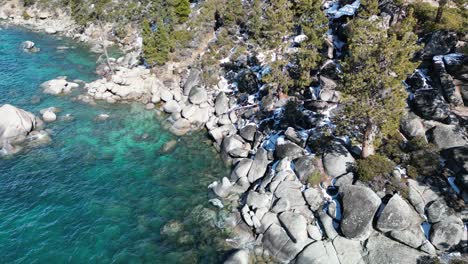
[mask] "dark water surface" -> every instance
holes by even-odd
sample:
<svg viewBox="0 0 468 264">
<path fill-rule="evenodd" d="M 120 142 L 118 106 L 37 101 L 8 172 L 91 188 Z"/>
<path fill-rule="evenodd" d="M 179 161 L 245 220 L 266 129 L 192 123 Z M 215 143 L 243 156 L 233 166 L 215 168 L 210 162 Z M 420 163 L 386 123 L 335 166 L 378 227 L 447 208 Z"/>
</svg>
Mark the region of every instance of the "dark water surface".
<svg viewBox="0 0 468 264">
<path fill-rule="evenodd" d="M 37 114 L 40 109 L 52 106 L 61 108 L 58 121 L 46 126 L 52 130 L 52 142 L 48 145 L 27 150 L 13 157 L 0 160 L 0 263 L 217 263 L 220 257 L 217 246 L 222 239 L 219 230 L 212 227 L 215 217 L 213 209 L 207 203 L 207 185 L 227 173 L 215 151 L 205 143 L 206 138 L 200 134 L 180 139 L 175 150 L 168 154 L 162 154 L 161 147 L 175 137 L 163 130 L 153 111 L 147 111 L 138 105 L 114 106 L 103 104 L 92 106 L 73 101 L 71 96 L 54 97 L 42 94 L 39 85 L 44 81 L 63 75 L 67 75 L 69 80 L 78 79 L 89 81 L 96 78 L 94 71 L 97 56 L 77 43 L 17 28 L 1 28 L 0 33 L 0 104 L 9 103 Z M 30 54 L 21 50 L 20 45 L 23 40 L 32 40 L 42 50 L 38 53 Z M 170 220 L 178 231 L 172 235 L 161 235 L 160 230 Z M 101 113 L 109 113 L 110 119 L 98 122 L 94 119 Z M 69 113 L 75 118 L 71 122 L 59 119 Z M 57 46 L 69 46 L 68 50 L 58 51 Z"/>
</svg>

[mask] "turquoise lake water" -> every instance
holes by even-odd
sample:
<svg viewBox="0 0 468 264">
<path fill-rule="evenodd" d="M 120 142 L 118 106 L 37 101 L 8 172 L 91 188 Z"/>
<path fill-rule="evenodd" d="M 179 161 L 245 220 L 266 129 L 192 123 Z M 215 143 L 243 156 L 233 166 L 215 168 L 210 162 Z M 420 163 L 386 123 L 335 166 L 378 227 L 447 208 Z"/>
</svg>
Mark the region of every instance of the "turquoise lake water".
<svg viewBox="0 0 468 264">
<path fill-rule="evenodd" d="M 91 53 L 84 47 L 71 41 L 15 28 L 2 28 L 0 32 L 0 104 L 9 103 L 36 114 L 43 108 L 54 106 L 63 109 L 58 115 L 59 120 L 46 126 L 51 129 L 52 142 L 47 145 L 26 150 L 12 157 L 0 160 L 0 263 L 218 263 L 221 257 L 219 245 L 223 239 L 218 229 L 213 227 L 216 220 L 215 209 L 208 204 L 207 185 L 228 173 L 214 149 L 204 142 L 208 140 L 202 133 L 179 139 L 174 152 L 163 154 L 161 148 L 165 143 L 176 138 L 162 129 L 153 111 L 147 111 L 137 104 L 120 106 L 104 104 L 93 106 L 73 101 L 73 96 L 56 97 L 43 94 L 38 86 L 43 82 L 64 75 L 70 80 L 79 79 L 87 81 L 97 78 L 94 72 L 97 55 Z M 169 221 L 182 224 L 181 230 L 172 236 L 161 235 L 160 229 Z M 38 53 L 30 54 L 21 50 L 20 43 L 30 39 L 42 50 Z M 96 116 L 102 113 L 110 114 L 110 118 L 105 121 L 95 121 Z M 75 118 L 71 122 L 59 119 L 69 113 Z M 60 52 L 56 47 L 65 45 L 72 48 Z"/>
</svg>

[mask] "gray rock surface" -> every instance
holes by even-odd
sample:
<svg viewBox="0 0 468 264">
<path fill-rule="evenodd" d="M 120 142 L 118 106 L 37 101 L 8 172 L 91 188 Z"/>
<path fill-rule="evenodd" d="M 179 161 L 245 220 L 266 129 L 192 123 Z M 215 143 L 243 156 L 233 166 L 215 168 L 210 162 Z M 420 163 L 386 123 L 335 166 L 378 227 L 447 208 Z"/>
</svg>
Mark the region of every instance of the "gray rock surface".
<svg viewBox="0 0 468 264">
<path fill-rule="evenodd" d="M 314 188 L 307 188 L 303 193 L 305 199 L 307 203 L 313 211 L 317 211 L 321 206 L 323 202 L 323 197 L 321 191 L 318 190 Z"/>
<path fill-rule="evenodd" d="M 435 128 L 430 131 L 431 137 L 431 141 L 440 149 L 447 149 L 455 147 L 459 147 L 467 144 L 467 141 L 464 139 L 462 134 L 456 130 L 456 126 L 439 124 Z"/>
<path fill-rule="evenodd" d="M 192 88 L 200 83 L 200 74 L 201 72 L 197 69 L 192 69 L 190 72 L 184 85 L 183 88 L 184 95 L 188 96 L 189 95 Z"/>
<path fill-rule="evenodd" d="M 432 226 L 430 237 L 431 242 L 437 249 L 442 250 L 448 250 L 453 246 L 458 244 L 462 238 L 464 231 L 463 232 L 464 227 L 463 223 L 460 218 L 453 215 L 446 218 Z"/>
<path fill-rule="evenodd" d="M 389 201 L 382 212 L 377 221 L 377 227 L 380 231 L 385 232 L 396 230 L 403 230 L 407 228 L 411 225 L 419 222 L 419 217 L 407 203 L 396 193 Z"/>
<path fill-rule="evenodd" d="M 337 177 L 345 174 L 350 171 L 352 166 L 355 162 L 355 160 L 348 151 L 343 145 L 338 143 L 333 143 L 330 147 L 323 155 L 323 165 L 326 172 L 330 177 Z"/>
<path fill-rule="evenodd" d="M 427 255 L 422 252 L 392 240 L 379 233 L 374 233 L 369 239 L 366 244 L 366 248 L 369 253 L 365 258 L 366 263 L 374 263 L 397 264 L 412 264 L 419 263 L 418 260 Z"/>
<path fill-rule="evenodd" d="M 217 115 L 221 115 L 227 113 L 227 112 L 229 109 L 229 99 L 224 92 L 220 92 L 217 96 L 215 100 L 215 111 Z"/>
<path fill-rule="evenodd" d="M 163 108 L 165 112 L 170 113 L 178 113 L 182 110 L 179 104 L 174 100 L 171 100 L 165 103 Z"/>
<path fill-rule="evenodd" d="M 316 241 L 305 248 L 297 257 L 295 263 L 298 264 L 341 264 L 336 254 L 336 252 L 331 242 L 323 241 Z"/>
<path fill-rule="evenodd" d="M 256 130 L 257 132 L 257 127 L 256 125 L 252 123 L 253 124 L 249 124 L 243 127 L 239 130 L 239 134 L 246 140 L 249 141 L 253 141 L 255 136 Z"/>
<path fill-rule="evenodd" d="M 333 245 L 335 249 L 338 258 L 341 264 L 345 263 L 350 264 L 364 264 L 363 253 L 363 248 L 360 241 L 358 241 L 347 239 L 341 236 L 337 236 L 333 241 Z"/>
<path fill-rule="evenodd" d="M 275 150 L 275 158 L 278 159 L 289 158 L 290 160 L 294 160 L 304 155 L 305 150 L 300 147 L 296 144 L 292 142 L 288 141 L 280 142 L 278 139 Z"/>
<path fill-rule="evenodd" d="M 402 131 L 406 136 L 410 138 L 421 137 L 425 137 L 425 129 L 421 119 L 416 115 L 414 113 L 410 112 L 405 115 L 401 120 L 400 127 Z"/>
<path fill-rule="evenodd" d="M 42 87 L 44 93 L 48 94 L 57 95 L 64 93 L 70 93 L 73 88 L 77 88 L 79 85 L 75 83 L 66 81 L 66 79 L 64 78 L 58 78 L 42 83 L 41 85 L 41 89 Z"/>
<path fill-rule="evenodd" d="M 0 148 L 5 141 L 13 141 L 19 137 L 25 137 L 29 133 L 36 127 L 37 122 L 35 116 L 31 113 L 8 104 L 5 104 L 0 107 Z"/>
<path fill-rule="evenodd" d="M 260 178 L 263 177 L 267 169 L 269 162 L 266 149 L 260 148 L 259 148 L 256 154 L 248 175 L 248 178 L 249 182 L 254 182 Z"/>
<path fill-rule="evenodd" d="M 426 212 L 427 217 L 429 222 L 432 223 L 436 223 L 441 221 L 448 216 L 448 211 L 449 209 L 443 199 L 439 199 L 439 200 L 433 202 L 427 207 Z"/>
<path fill-rule="evenodd" d="M 294 161 L 294 171 L 299 179 L 303 182 L 306 182 L 310 174 L 311 175 L 316 169 L 316 168 L 314 164 L 314 158 L 311 156 L 303 156 Z"/>
<path fill-rule="evenodd" d="M 250 257 L 249 250 L 245 249 L 239 249 L 241 250 L 237 250 L 228 257 L 224 264 L 249 264 L 249 259 Z"/>
<path fill-rule="evenodd" d="M 450 112 L 449 109 L 449 105 L 445 101 L 443 97 L 439 94 L 437 90 L 433 89 L 428 90 L 422 89 L 417 91 L 414 95 L 413 101 L 415 112 L 423 118 L 428 120 L 445 121 L 448 117 Z"/>
<path fill-rule="evenodd" d="M 293 212 L 288 211 L 284 212 L 279 215 L 279 219 L 282 225 L 283 226 L 294 243 L 306 241 L 308 237 L 307 228 L 307 222 L 305 218 L 305 217 L 300 214 L 295 213 Z"/>
<path fill-rule="evenodd" d="M 355 239 L 364 239 L 369 236 L 372 228 L 372 222 L 375 214 L 381 203 L 380 199 L 370 188 L 352 185 L 348 185 L 339 189 L 342 196 L 343 216 L 341 226 L 342 233 L 348 238 Z"/>
<path fill-rule="evenodd" d="M 206 90 L 202 87 L 198 86 L 196 86 L 192 88 L 189 94 L 189 99 L 192 104 L 196 104 L 198 105 L 206 102 L 208 98 Z"/>
</svg>

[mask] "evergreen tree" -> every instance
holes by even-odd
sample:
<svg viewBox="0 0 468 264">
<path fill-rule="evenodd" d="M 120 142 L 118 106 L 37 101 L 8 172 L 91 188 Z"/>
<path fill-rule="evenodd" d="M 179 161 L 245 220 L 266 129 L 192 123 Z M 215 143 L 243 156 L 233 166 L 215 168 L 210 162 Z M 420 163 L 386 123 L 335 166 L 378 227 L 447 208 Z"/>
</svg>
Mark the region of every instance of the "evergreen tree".
<svg viewBox="0 0 468 264">
<path fill-rule="evenodd" d="M 187 21 L 190 14 L 191 13 L 190 4 L 189 0 L 174 0 L 173 4 L 174 10 L 175 15 L 177 16 L 177 22 L 179 23 L 183 23 Z"/>
<path fill-rule="evenodd" d="M 262 5 L 262 1 L 260 0 L 253 0 L 252 2 L 251 11 L 249 15 L 248 29 L 251 35 L 254 39 L 259 40 L 261 36 L 262 28 L 262 18 L 263 14 Z"/>
<path fill-rule="evenodd" d="M 151 24 L 147 19 L 145 19 L 142 26 L 143 46 L 143 55 L 147 63 L 151 65 L 157 64 L 162 65 L 167 61 L 170 49 L 170 42 L 169 35 L 166 26 L 160 18 L 157 23 L 155 32 L 153 32 Z"/>
<path fill-rule="evenodd" d="M 386 31 L 378 27 L 378 21 L 370 21 L 366 19 L 355 19 L 351 22 L 348 41 L 349 47 L 349 54 L 343 64 L 343 81 L 340 89 L 343 96 L 344 111 L 337 121 L 342 127 L 347 130 L 356 128 L 358 140 L 362 143 L 362 156 L 366 157 L 374 153 L 374 146 L 383 138 L 398 129 L 399 120 L 406 104 L 407 95 L 402 80 L 416 68 L 416 64 L 410 61 L 418 47 L 415 43 L 418 38 L 411 32 L 392 33 L 392 30 Z"/>
<path fill-rule="evenodd" d="M 288 37 L 293 25 L 293 15 L 291 2 L 287 0 L 271 0 L 270 3 L 266 9 L 264 22 L 262 25 L 263 37 L 264 37 L 263 41 L 267 48 L 274 49 L 274 53 L 270 65 L 270 73 L 264 77 L 265 81 L 273 85 L 278 91 L 287 93 L 292 81 L 289 75 L 287 67 L 289 60 L 283 53 L 284 50 L 288 43 L 283 41 Z"/>
<path fill-rule="evenodd" d="M 300 0 L 296 2 L 295 14 L 302 32 L 308 38 L 300 44 L 299 51 L 296 56 L 296 63 L 298 67 L 298 71 L 299 77 L 296 81 L 296 86 L 300 87 L 309 86 L 311 81 L 311 71 L 317 68 L 322 59 L 322 55 L 320 53 L 326 33 L 328 29 L 328 20 L 323 11 L 320 9 L 321 5 L 321 1 L 317 0 Z"/>
<path fill-rule="evenodd" d="M 238 24 L 242 24 L 244 21 L 244 12 L 242 2 L 241 0 L 229 0 L 226 2 L 226 6 L 223 13 L 224 22 L 225 26 L 232 26 Z"/>
</svg>

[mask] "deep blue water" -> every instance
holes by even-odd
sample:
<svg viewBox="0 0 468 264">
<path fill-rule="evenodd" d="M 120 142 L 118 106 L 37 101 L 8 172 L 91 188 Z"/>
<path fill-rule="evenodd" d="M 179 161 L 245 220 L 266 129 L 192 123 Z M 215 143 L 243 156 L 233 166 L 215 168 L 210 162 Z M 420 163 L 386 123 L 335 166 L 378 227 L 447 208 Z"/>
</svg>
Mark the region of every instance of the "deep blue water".
<svg viewBox="0 0 468 264">
<path fill-rule="evenodd" d="M 0 32 L 0 104 L 9 103 L 37 114 L 40 109 L 52 106 L 62 108 L 57 121 L 46 126 L 51 130 L 52 142 L 44 146 L 28 149 L 12 157 L 0 160 L 0 263 L 216 263 L 220 260 L 219 245 L 223 239 L 219 230 L 213 227 L 213 219 L 209 217 L 215 211 L 208 203 L 207 185 L 227 173 L 214 149 L 204 143 L 207 139 L 201 134 L 180 138 L 174 151 L 164 155 L 160 148 L 167 142 L 176 138 L 164 130 L 152 111 L 145 110 L 137 104 L 121 106 L 102 104 L 92 106 L 74 101 L 72 96 L 62 96 L 58 97 L 42 94 L 39 85 L 43 82 L 59 76 L 88 81 L 96 78 L 94 71 L 97 55 L 90 53 L 85 47 L 66 39 L 61 39 L 16 28 L 2 28 Z M 161 235 L 160 229 L 169 221 L 177 221 L 183 228 L 173 236 Z M 33 40 L 42 51 L 32 54 L 22 51 L 20 45 L 23 40 Z M 108 113 L 111 117 L 104 122 L 94 120 L 101 113 Z M 70 114 L 75 118 L 71 121 L 59 120 L 66 114 Z M 68 50 L 58 51 L 57 46 L 69 46 Z"/>
</svg>

